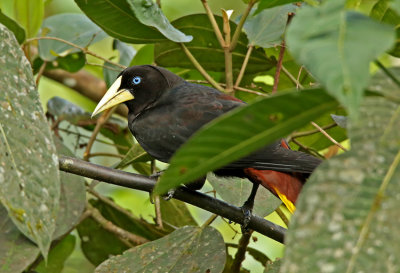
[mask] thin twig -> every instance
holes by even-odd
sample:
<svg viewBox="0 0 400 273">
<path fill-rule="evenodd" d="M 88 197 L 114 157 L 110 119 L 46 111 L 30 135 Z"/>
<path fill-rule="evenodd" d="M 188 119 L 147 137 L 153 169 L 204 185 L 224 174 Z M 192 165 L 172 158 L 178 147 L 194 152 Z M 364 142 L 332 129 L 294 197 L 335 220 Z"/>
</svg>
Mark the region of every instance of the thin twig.
<svg viewBox="0 0 400 273">
<path fill-rule="evenodd" d="M 95 128 L 92 133 L 91 137 L 89 140 L 84 153 L 83 155 L 83 159 L 87 161 L 88 161 L 90 152 L 94 142 L 99 132 L 102 127 L 107 121 L 111 116 L 115 109 L 115 107 L 106 110 L 97 121 L 96 127 Z"/>
<path fill-rule="evenodd" d="M 298 75 L 296 81 L 297 81 L 296 85 L 296 89 L 299 89 L 300 85 L 300 77 L 302 72 L 303 66 L 301 66 L 299 70 Z"/>
<path fill-rule="evenodd" d="M 245 258 L 247 246 L 249 245 L 251 236 L 253 231 L 251 230 L 248 232 L 243 233 L 239 241 L 238 248 L 233 261 L 232 264 L 230 272 L 235 273 L 239 273 L 240 271 L 241 265 Z"/>
<path fill-rule="evenodd" d="M 297 138 L 311 135 L 317 133 L 321 132 L 320 131 L 319 129 L 315 129 L 313 130 L 301 132 L 297 132 L 290 135 L 289 140 L 295 138 Z M 335 123 L 334 123 L 321 127 L 323 130 L 327 130 L 331 128 L 335 127 L 338 125 Z"/>
<path fill-rule="evenodd" d="M 97 152 L 99 153 L 90 153 L 88 156 L 88 158 L 95 157 L 111 157 L 122 158 L 120 159 L 124 158 L 124 155 L 109 153 Z"/>
<path fill-rule="evenodd" d="M 221 32 L 213 14 L 208 4 L 207 0 L 201 0 L 207 15 L 208 16 L 212 26 L 215 34 L 219 42 L 221 47 L 224 48 L 225 46 L 225 42 Z"/>
<path fill-rule="evenodd" d="M 235 83 L 234 88 L 235 89 L 239 86 L 244 75 L 244 73 L 246 69 L 250 56 L 254 47 L 254 45 L 249 45 L 248 48 L 246 55 L 241 68 L 239 74 Z"/>
<path fill-rule="evenodd" d="M 259 92 L 249 89 L 242 87 L 236 86 L 232 87 L 236 90 L 249 93 L 255 94 L 261 96 L 270 96 L 267 94 Z M 196 80 L 187 80 L 185 81 L 201 84 L 209 84 L 209 82 L 208 81 Z M 223 83 L 218 83 L 220 86 L 224 87 L 227 85 Z"/>
<path fill-rule="evenodd" d="M 39 70 L 37 74 L 36 81 L 36 86 L 40 85 L 39 84 L 39 82 L 44 71 L 47 65 L 47 61 L 44 61 Z"/>
<path fill-rule="evenodd" d="M 282 64 L 285 50 L 285 41 L 283 40 L 281 44 L 281 46 L 280 51 L 276 68 L 276 71 L 274 77 L 274 83 L 272 91 L 273 94 L 277 92 L 279 82 L 280 74 L 282 68 Z"/>
<path fill-rule="evenodd" d="M 207 226 L 209 226 L 218 216 L 217 214 L 213 214 L 209 219 L 207 219 L 201 227 L 204 228 Z"/>
<path fill-rule="evenodd" d="M 87 203 L 87 210 L 90 211 L 90 216 L 97 222 L 106 230 L 116 235 L 117 235 L 117 237 L 121 239 L 121 241 L 129 247 L 133 247 L 134 245 L 138 245 L 143 244 L 149 241 L 149 240 L 145 238 L 135 234 L 129 232 L 117 226 L 110 221 L 103 217 L 103 216 L 98 209 L 94 207 L 89 203 Z"/>
<path fill-rule="evenodd" d="M 230 48 L 230 50 L 232 53 L 235 48 L 239 39 L 242 29 L 243 26 L 252 8 L 257 1 L 251 0 L 250 0 L 245 11 L 242 16 L 238 24 L 234 34 L 231 41 Z"/>
<path fill-rule="evenodd" d="M 122 65 L 111 61 L 91 51 L 84 47 L 79 46 L 75 44 L 60 38 L 54 37 L 36 37 L 28 39 L 23 43 L 26 44 L 36 40 L 43 40 L 41 39 L 48 40 L 55 40 L 69 45 L 80 50 L 84 53 L 90 55 L 99 59 L 103 60 L 103 61 L 119 67 L 123 69 L 124 69 L 127 67 Z"/>
<path fill-rule="evenodd" d="M 200 64 L 196 59 L 191 53 L 187 47 L 182 43 L 180 43 L 180 45 L 182 49 L 188 58 L 192 63 L 195 67 L 210 84 L 215 88 L 220 91 L 224 91 L 224 89 L 212 78 Z"/>
<path fill-rule="evenodd" d="M 289 220 L 279 206 L 275 211 L 284 223 L 286 226 L 287 228 L 289 225 Z"/>
<path fill-rule="evenodd" d="M 225 92 L 231 95 L 234 95 L 233 82 L 233 71 L 232 56 L 232 52 L 230 51 L 231 37 L 231 32 L 229 16 L 230 16 L 227 11 L 223 10 L 222 9 L 223 19 L 223 29 L 225 37 L 225 46 L 223 47 L 224 51 L 225 61 L 225 75 L 226 85 Z"/>
<path fill-rule="evenodd" d="M 316 128 L 325 136 L 333 143 L 343 150 L 343 151 L 347 151 L 348 150 L 344 147 L 334 139 L 324 130 L 314 122 L 311 122 L 312 125 Z"/>
<path fill-rule="evenodd" d="M 103 64 L 91 63 L 86 61 L 86 63 L 84 64 L 91 66 L 102 67 L 102 68 L 118 72 L 121 72 L 121 69 L 119 69 L 109 66 L 107 66 Z"/>
<path fill-rule="evenodd" d="M 294 138 L 290 140 L 293 142 L 303 149 L 316 156 L 317 157 L 322 158 L 320 159 L 324 159 L 326 158 L 322 155 L 318 153 L 319 152 L 311 148 L 304 145 L 298 141 Z"/>
<path fill-rule="evenodd" d="M 160 229 L 164 229 L 163 224 L 163 222 L 161 210 L 160 196 L 159 195 L 155 195 L 157 196 L 154 196 L 154 202 L 155 210 L 156 222 L 158 226 Z M 153 159 L 152 161 L 151 159 L 151 171 L 152 175 L 156 174 L 157 172 L 156 164 L 154 163 L 157 162 Z"/>
<path fill-rule="evenodd" d="M 281 68 L 282 70 L 289 79 L 295 84 L 296 84 L 296 88 L 304 89 L 303 85 L 301 85 L 301 83 L 286 69 L 282 64 Z"/>
<path fill-rule="evenodd" d="M 375 60 L 375 64 L 392 80 L 399 88 L 400 86 L 400 80 L 395 77 L 393 73 L 386 68 L 379 60 Z"/>
</svg>

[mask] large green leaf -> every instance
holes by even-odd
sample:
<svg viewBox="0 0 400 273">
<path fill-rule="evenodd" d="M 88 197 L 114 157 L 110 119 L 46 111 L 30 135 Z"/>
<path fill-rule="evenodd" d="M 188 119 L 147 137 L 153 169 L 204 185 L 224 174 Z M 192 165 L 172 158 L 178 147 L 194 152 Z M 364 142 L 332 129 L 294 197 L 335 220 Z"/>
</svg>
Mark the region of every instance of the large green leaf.
<svg viewBox="0 0 400 273">
<path fill-rule="evenodd" d="M 381 94 L 390 98 L 395 98 L 400 101 L 400 86 L 391 78 L 383 71 L 379 69 L 372 77 L 368 87 L 369 90 L 377 92 Z M 400 67 L 390 67 L 392 68 L 388 68 L 388 72 L 392 74 L 395 78 L 400 79 Z"/>
<path fill-rule="evenodd" d="M 192 226 L 196 226 L 198 225 L 188 209 L 187 205 L 183 202 L 177 199 L 173 199 L 166 201 L 161 198 L 160 201 L 160 205 L 162 220 L 171 225 L 177 227 L 181 227 L 189 225 Z"/>
<path fill-rule="evenodd" d="M 172 22 L 174 27 L 194 37 L 190 43 L 185 44 L 188 49 L 206 70 L 217 71 L 225 71 L 224 52 L 220 46 L 208 17 L 206 14 L 195 14 L 182 17 Z M 155 45 L 155 61 L 158 65 L 166 67 L 173 67 L 194 68 L 192 64 L 183 51 L 179 44 L 171 42 L 159 43 Z M 254 50 L 250 57 L 248 65 L 246 69 L 246 73 L 256 73 L 268 70 L 274 65 L 274 61 L 267 58 L 262 48 Z M 247 51 L 248 41 L 244 33 L 242 33 L 239 38 L 238 44 L 232 53 L 233 67 L 235 73 L 238 73 L 241 67 Z M 222 28 L 222 16 L 214 16 L 221 30 Z M 236 24 L 231 21 L 231 31 L 234 32 L 236 28 Z"/>
<path fill-rule="evenodd" d="M 60 175 L 61 185 L 61 189 L 59 209 L 56 222 L 56 227 L 55 231 L 53 235 L 53 239 L 57 239 L 71 230 L 78 222 L 84 210 L 86 203 L 86 195 L 85 178 L 65 172 L 61 172 Z M 54 138 L 56 147 L 59 155 L 75 156 L 59 139 Z"/>
<path fill-rule="evenodd" d="M 210 272 L 217 273 L 222 272 L 225 264 L 226 254 L 225 244 L 221 235 L 217 230 L 211 227 L 201 228 L 188 226 L 177 230 L 169 235 L 155 241 L 130 249 L 120 256 L 112 257 L 97 267 L 95 272 L 100 273 L 112 272 L 116 273 L 121 272 L 127 273 L 140 272 L 158 272 L 162 269 L 163 272 L 185 272 L 189 273 L 194 272 Z"/>
<path fill-rule="evenodd" d="M 155 27 L 159 31 L 167 38 L 172 41 L 177 42 L 189 42 L 192 40 L 192 36 L 186 35 L 172 26 L 161 10 L 155 2 L 151 0 L 127 0 L 130 6 L 137 18 L 141 23 L 147 26 Z"/>
<path fill-rule="evenodd" d="M 43 260 L 35 269 L 35 272 L 42 273 L 59 273 L 63 270 L 65 262 L 74 250 L 76 242 L 76 237 L 72 235 L 68 235 L 60 241 L 49 253 L 48 260 L 46 261 Z"/>
<path fill-rule="evenodd" d="M 225 201 L 230 204 L 239 207 L 243 206 L 245 202 L 250 195 L 252 188 L 253 183 L 246 178 L 232 177 L 219 177 L 212 173 L 207 174 L 207 179 L 211 184 L 215 190 L 221 197 Z M 261 217 L 265 217 L 277 209 L 276 208 L 280 206 L 282 202 L 270 192 L 270 191 L 263 187 L 260 187 L 257 191 L 256 197 L 254 201 L 253 213 Z"/>
<path fill-rule="evenodd" d="M 30 38 L 36 35 L 39 29 L 43 19 L 44 13 L 44 4 L 43 0 L 14 0 L 14 18 L 25 30 L 27 38 Z"/>
<path fill-rule="evenodd" d="M 379 97 L 367 97 L 360 110 L 360 118 L 356 124 L 350 124 L 349 132 L 352 145 L 351 151 L 324 162 L 315 172 L 308 181 L 303 190 L 302 194 L 296 204 L 297 210 L 291 222 L 291 226 L 286 237 L 287 248 L 285 258 L 281 272 L 400 272 L 400 219 L 398 215 L 398 205 L 400 201 L 400 129 L 400 105 Z"/>
<path fill-rule="evenodd" d="M 81 241 L 81 247 L 83 252 L 87 258 L 92 264 L 97 265 L 110 257 L 110 255 L 117 255 L 128 249 L 126 245 L 122 243 L 116 235 L 104 229 L 104 228 L 91 218 L 87 218 L 79 224 L 77 228 Z M 134 216 L 130 217 L 107 204 L 101 201 L 91 200 L 91 204 L 100 211 L 103 216 L 114 224 L 130 232 L 151 240 L 154 240 L 159 238 L 168 233 L 167 232 L 160 230 L 154 225 L 149 223 L 142 219 L 139 219 Z"/>
<path fill-rule="evenodd" d="M 255 15 L 250 16 L 246 21 L 244 25 L 244 30 L 248 38 L 251 45 L 259 46 L 266 48 L 276 46 L 281 43 L 288 19 L 288 14 L 295 11 L 297 6 L 290 4 L 265 10 Z"/>
<path fill-rule="evenodd" d="M 18 273 L 24 271 L 36 258 L 40 252 L 38 247 L 29 240 L 21 233 L 8 216 L 7 211 L 0 203 L 0 225 L 1 229 L 0 236 L 0 272 L 5 273 Z"/>
<path fill-rule="evenodd" d="M 16 38 L 21 45 L 25 39 L 25 32 L 23 28 L 16 22 L 4 14 L 3 14 L 1 10 L 0 11 L 0 23 L 7 27 L 7 28 L 13 32 Z"/>
<path fill-rule="evenodd" d="M 7 209 L 11 218 L 21 232 L 37 243 L 43 255 L 47 255 L 55 225 L 60 193 L 60 186 L 57 157 L 50 130 L 41 107 L 30 65 L 12 33 L 6 28 L 0 24 L 0 83 L 0 155 L 0 201 Z"/>
<path fill-rule="evenodd" d="M 81 47 L 85 47 L 90 45 L 105 38 L 106 34 L 83 14 L 73 14 L 66 13 L 62 14 L 58 14 L 47 18 L 43 23 L 41 30 L 41 36 L 60 38 Z M 73 47 L 63 42 L 54 40 L 39 40 L 39 56 L 46 61 L 52 61 L 61 55 L 61 57 L 65 56 L 73 52 L 79 51 L 79 49 Z"/>
<path fill-rule="evenodd" d="M 260 0 L 258 4 L 257 10 L 256 10 L 255 14 L 256 14 L 266 9 L 269 9 L 274 7 L 283 5 L 296 2 L 301 2 L 297 0 Z"/>
<path fill-rule="evenodd" d="M 177 186 L 183 183 L 192 181 L 204 175 L 209 171 L 217 169 L 258 149 L 280 138 L 305 125 L 313 119 L 336 108 L 338 103 L 321 89 L 311 89 L 300 91 L 292 91 L 261 99 L 247 106 L 236 109 L 217 119 L 205 126 L 192 137 L 175 153 L 170 162 L 170 166 L 161 177 L 155 188 L 155 193 L 164 193 L 169 189 Z"/>
<path fill-rule="evenodd" d="M 287 31 L 287 44 L 294 57 L 302 64 L 327 88 L 328 92 L 337 98 L 349 110 L 349 114 L 353 117 L 357 117 L 358 109 L 363 93 L 363 89 L 367 86 L 369 77 L 369 63 L 386 50 L 392 46 L 395 36 L 394 30 L 391 26 L 379 23 L 359 13 L 346 11 L 344 7 L 344 0 L 328 1 L 318 7 L 312 7 L 306 6 L 301 8 L 293 19 Z"/>
<path fill-rule="evenodd" d="M 121 41 L 129 43 L 153 43 L 167 40 L 160 32 L 153 28 L 145 25 L 141 23 L 132 11 L 130 6 L 126 0 L 75 0 L 76 3 L 85 14 L 108 34 L 113 37 Z"/>
</svg>

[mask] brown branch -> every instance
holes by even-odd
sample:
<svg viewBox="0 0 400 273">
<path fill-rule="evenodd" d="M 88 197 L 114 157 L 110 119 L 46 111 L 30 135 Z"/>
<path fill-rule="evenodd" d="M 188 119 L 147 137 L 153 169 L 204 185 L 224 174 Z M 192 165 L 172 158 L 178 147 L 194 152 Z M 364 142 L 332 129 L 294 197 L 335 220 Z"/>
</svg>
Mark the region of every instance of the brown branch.
<svg viewBox="0 0 400 273">
<path fill-rule="evenodd" d="M 106 83 L 102 80 L 83 70 L 75 73 L 71 73 L 60 69 L 56 69 L 54 70 L 45 70 L 43 75 L 48 78 L 58 82 L 74 90 L 95 102 L 99 102 L 107 90 Z M 124 117 L 128 116 L 128 108 L 124 105 L 119 105 L 116 111 L 118 114 Z"/>
<path fill-rule="evenodd" d="M 285 50 L 285 41 L 283 40 L 281 44 L 280 52 L 279 55 L 276 70 L 274 78 L 274 83 L 272 91 L 272 93 L 276 93 L 277 91 L 278 86 L 279 82 L 280 74 L 282 68 L 282 64 Z"/>
<path fill-rule="evenodd" d="M 344 151 L 349 151 L 334 139 L 323 129 L 314 122 L 311 122 L 311 124 L 315 127 L 325 136 L 333 143 L 343 150 Z"/>
<path fill-rule="evenodd" d="M 239 241 L 238 248 L 233 261 L 230 272 L 235 273 L 239 273 L 240 271 L 241 265 L 245 258 L 247 246 L 249 245 L 251 236 L 253 231 L 251 231 L 243 233 Z"/>
<path fill-rule="evenodd" d="M 114 234 L 125 244 L 129 247 L 133 247 L 134 245 L 138 245 L 143 244 L 149 241 L 145 238 L 135 234 L 129 232 L 115 225 L 110 221 L 103 217 L 99 210 L 88 203 L 87 204 L 87 209 L 90 213 L 90 216 L 97 222 L 106 230 Z"/>
<path fill-rule="evenodd" d="M 36 77 L 36 86 L 40 85 L 39 84 L 39 82 L 44 71 L 47 65 L 47 61 L 44 61 L 39 70 Z"/>
</svg>

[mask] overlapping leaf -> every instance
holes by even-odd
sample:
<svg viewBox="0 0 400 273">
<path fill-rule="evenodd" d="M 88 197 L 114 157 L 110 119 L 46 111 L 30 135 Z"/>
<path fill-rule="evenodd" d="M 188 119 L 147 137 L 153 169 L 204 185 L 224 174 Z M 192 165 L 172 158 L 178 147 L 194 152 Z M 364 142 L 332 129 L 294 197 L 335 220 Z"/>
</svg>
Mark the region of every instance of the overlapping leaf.
<svg viewBox="0 0 400 273">
<path fill-rule="evenodd" d="M 60 186 L 57 157 L 50 130 L 42 109 L 34 81 L 30 65 L 12 33 L 0 24 L 0 83 L 0 143 L 0 201 L 7 209 L 11 218 L 21 232 L 37 243 L 42 253 L 46 257 L 55 227 L 60 193 Z"/>
<path fill-rule="evenodd" d="M 392 46 L 395 36 L 394 30 L 391 26 L 379 23 L 360 13 L 344 10 L 345 0 L 328 1 L 316 8 L 306 6 L 301 8 L 293 19 L 287 31 L 287 44 L 294 57 L 302 64 L 326 87 L 328 92 L 337 98 L 348 109 L 350 116 L 357 117 L 357 111 L 363 95 L 363 89 L 367 86 L 369 77 L 369 63 Z"/>
<path fill-rule="evenodd" d="M 321 89 L 311 89 L 300 92 L 296 91 L 284 93 L 259 100 L 247 106 L 232 111 L 208 124 L 189 139 L 174 155 L 170 161 L 170 165 L 157 184 L 154 191 L 158 193 L 164 193 L 169 189 L 177 186 L 183 183 L 192 181 L 204 175 L 209 171 L 217 169 L 258 149 L 302 127 L 315 118 L 327 112 L 332 111 L 337 107 L 337 102 Z"/>
</svg>

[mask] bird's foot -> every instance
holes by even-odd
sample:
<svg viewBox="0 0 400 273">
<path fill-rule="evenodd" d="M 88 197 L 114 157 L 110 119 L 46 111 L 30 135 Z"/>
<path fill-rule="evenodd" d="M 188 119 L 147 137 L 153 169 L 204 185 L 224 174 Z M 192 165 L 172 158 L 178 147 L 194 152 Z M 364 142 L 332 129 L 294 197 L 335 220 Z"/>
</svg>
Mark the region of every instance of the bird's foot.
<svg viewBox="0 0 400 273">
<path fill-rule="evenodd" d="M 241 208 L 242 211 L 244 216 L 244 220 L 242 225 L 241 226 L 242 233 L 246 233 L 250 231 L 249 230 L 248 226 L 250 222 L 252 215 L 252 206 L 250 206 L 246 201 L 243 206 Z"/>
<path fill-rule="evenodd" d="M 163 171 L 159 171 L 157 172 L 156 172 L 150 175 L 149 177 L 152 179 L 156 179 L 156 180 L 162 175 Z"/>
<path fill-rule="evenodd" d="M 170 189 L 167 193 L 167 194 L 163 196 L 163 199 L 166 201 L 168 201 L 173 198 L 176 191 L 176 189 Z"/>
</svg>

